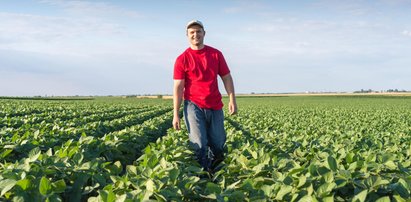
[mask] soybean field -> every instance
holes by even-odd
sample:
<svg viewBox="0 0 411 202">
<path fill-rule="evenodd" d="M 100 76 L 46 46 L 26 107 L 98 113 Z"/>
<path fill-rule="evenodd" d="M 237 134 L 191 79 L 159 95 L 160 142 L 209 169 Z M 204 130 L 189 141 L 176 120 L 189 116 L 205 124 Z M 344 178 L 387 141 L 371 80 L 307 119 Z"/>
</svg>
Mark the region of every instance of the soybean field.
<svg viewBox="0 0 411 202">
<path fill-rule="evenodd" d="M 184 125 L 181 131 L 172 130 L 172 100 L 125 98 L 99 98 L 83 100 L 0 99 L 0 201 L 102 201 L 107 202 L 122 201 L 360 201 L 411 201 L 411 96 L 286 96 L 282 97 L 237 97 L 239 113 L 233 116 L 225 115 L 225 125 L 227 134 L 226 157 L 214 174 L 206 173 L 194 159 L 194 153 L 189 148 L 187 131 Z"/>
</svg>

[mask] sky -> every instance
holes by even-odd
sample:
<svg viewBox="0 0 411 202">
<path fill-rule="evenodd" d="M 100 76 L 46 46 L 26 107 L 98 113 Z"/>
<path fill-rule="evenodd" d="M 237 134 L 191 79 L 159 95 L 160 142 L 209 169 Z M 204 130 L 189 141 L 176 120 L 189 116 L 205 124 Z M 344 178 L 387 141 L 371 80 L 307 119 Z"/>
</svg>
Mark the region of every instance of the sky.
<svg viewBox="0 0 411 202">
<path fill-rule="evenodd" d="M 169 94 L 173 93 L 173 69 L 175 60 L 189 45 L 186 35 L 186 23 L 193 19 L 201 20 L 206 28 L 205 44 L 218 49 L 223 53 L 233 76 L 236 93 L 332 92 L 350 92 L 362 89 L 382 90 L 395 89 L 411 90 L 411 0 L 310 0 L 270 1 L 256 0 L 198 1 L 194 0 L 158 1 L 120 1 L 96 0 L 90 1 L 42 0 L 0 0 L 0 96 L 39 96 Z M 220 80 L 220 91 L 225 94 L 224 88 Z"/>
</svg>

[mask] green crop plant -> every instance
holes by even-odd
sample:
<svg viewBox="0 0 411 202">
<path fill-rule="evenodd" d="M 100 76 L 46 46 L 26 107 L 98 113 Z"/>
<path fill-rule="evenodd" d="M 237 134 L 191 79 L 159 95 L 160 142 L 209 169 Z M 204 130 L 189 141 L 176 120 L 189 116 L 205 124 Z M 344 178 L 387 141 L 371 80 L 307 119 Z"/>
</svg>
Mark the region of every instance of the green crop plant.
<svg viewBox="0 0 411 202">
<path fill-rule="evenodd" d="M 239 114 L 235 116 L 226 116 L 225 125 L 227 133 L 226 158 L 213 174 L 203 171 L 189 148 L 187 130 L 176 131 L 171 128 L 172 112 L 172 101 L 159 99 L 126 99 L 112 98 L 88 100 L 0 100 L 0 201 L 207 201 L 407 201 L 411 200 L 411 97 L 372 96 L 303 96 L 299 97 L 238 97 Z"/>
</svg>

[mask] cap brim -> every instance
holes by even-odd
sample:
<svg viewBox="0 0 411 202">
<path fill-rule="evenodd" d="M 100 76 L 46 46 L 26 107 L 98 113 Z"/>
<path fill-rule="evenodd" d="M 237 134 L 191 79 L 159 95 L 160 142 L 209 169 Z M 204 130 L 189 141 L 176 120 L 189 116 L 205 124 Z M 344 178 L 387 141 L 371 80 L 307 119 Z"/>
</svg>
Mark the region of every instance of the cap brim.
<svg viewBox="0 0 411 202">
<path fill-rule="evenodd" d="M 193 23 L 189 25 L 188 24 L 187 29 L 191 27 L 196 25 L 201 27 L 202 29 L 203 27 L 201 24 L 197 23 Z"/>
<path fill-rule="evenodd" d="M 191 27 L 192 26 L 197 25 L 204 29 L 204 27 L 202 23 L 198 21 L 194 20 L 192 21 L 189 23 L 188 23 L 186 27 L 187 29 Z"/>
</svg>

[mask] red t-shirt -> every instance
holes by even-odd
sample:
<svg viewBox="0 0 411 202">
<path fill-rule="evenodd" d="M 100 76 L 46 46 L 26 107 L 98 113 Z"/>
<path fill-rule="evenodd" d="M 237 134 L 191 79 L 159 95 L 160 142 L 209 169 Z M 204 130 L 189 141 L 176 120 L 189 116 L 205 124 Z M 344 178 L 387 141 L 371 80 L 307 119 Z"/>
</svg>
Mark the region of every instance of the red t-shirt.
<svg viewBox="0 0 411 202">
<path fill-rule="evenodd" d="M 224 58 L 221 52 L 218 50 L 209 46 L 204 46 L 204 48 L 200 50 L 194 50 L 190 48 L 186 49 L 176 60 L 174 68 L 174 80 L 185 80 L 184 93 L 184 100 L 190 100 L 202 108 L 218 110 L 223 108 L 222 97 L 218 89 L 217 75 L 222 76 L 220 77 L 227 75 L 230 71 Z"/>
</svg>

